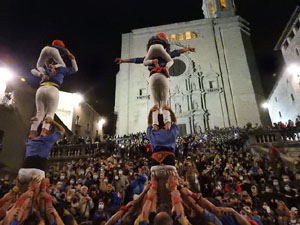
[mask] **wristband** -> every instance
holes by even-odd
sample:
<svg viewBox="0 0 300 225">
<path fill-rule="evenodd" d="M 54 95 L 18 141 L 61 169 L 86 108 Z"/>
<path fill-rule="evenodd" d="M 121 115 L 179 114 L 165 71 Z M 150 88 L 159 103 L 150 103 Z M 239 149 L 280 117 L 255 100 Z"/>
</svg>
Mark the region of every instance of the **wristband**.
<svg viewBox="0 0 300 225">
<path fill-rule="evenodd" d="M 44 181 L 43 181 L 40 186 L 41 189 L 45 189 L 48 185 L 48 182 Z"/>
<path fill-rule="evenodd" d="M 25 198 L 26 197 L 23 196 L 19 197 L 16 203 L 16 205 L 17 207 L 21 207 L 23 204 L 25 200 Z"/>
<path fill-rule="evenodd" d="M 154 197 L 151 197 L 147 196 L 146 200 L 154 201 L 152 200 L 154 200 Z"/>
<path fill-rule="evenodd" d="M 169 185 L 169 189 L 171 189 L 175 187 L 177 187 L 177 183 L 173 181 L 172 181 L 168 183 Z"/>
<path fill-rule="evenodd" d="M 181 197 L 173 197 L 172 200 L 173 204 L 181 203 L 182 201 Z"/>
<path fill-rule="evenodd" d="M 198 201 L 202 199 L 202 198 L 201 194 L 193 193 L 192 196 L 194 199 L 194 200 Z"/>
<path fill-rule="evenodd" d="M 45 198 L 45 203 L 48 204 L 52 204 L 52 200 L 49 196 L 48 198 Z"/>
</svg>

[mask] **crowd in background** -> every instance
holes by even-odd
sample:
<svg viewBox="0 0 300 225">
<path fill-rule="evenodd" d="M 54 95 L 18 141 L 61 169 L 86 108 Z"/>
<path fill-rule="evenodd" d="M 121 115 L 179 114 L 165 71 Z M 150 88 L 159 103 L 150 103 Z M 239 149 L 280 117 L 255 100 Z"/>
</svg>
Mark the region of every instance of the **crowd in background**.
<svg viewBox="0 0 300 225">
<path fill-rule="evenodd" d="M 240 213 L 254 224 L 278 224 L 282 225 L 295 224 L 300 224 L 300 217 L 298 212 L 300 208 L 300 171 L 292 171 L 285 166 L 279 155 L 264 157 L 256 154 L 246 147 L 247 137 L 244 129 L 232 129 L 222 130 L 218 129 L 201 134 L 178 138 L 176 152 L 176 167 L 180 176 L 184 181 L 183 185 L 193 192 L 200 193 L 215 205 L 229 207 Z M 59 165 L 51 165 L 45 176 L 51 181 L 48 190 L 53 198 L 53 204 L 60 216 L 65 219 L 64 208 L 68 213 L 67 218 L 75 218 L 78 223 L 87 223 L 100 224 L 106 221 L 123 206 L 135 199 L 142 193 L 150 178 L 150 163 L 151 147 L 143 133 L 122 137 L 107 137 L 102 150 L 98 152 L 97 156 L 91 158 L 67 161 Z M 15 185 L 9 181 L 9 177 L 5 176 L 0 181 L 0 197 L 4 196 Z M 64 224 L 71 223 L 67 219 Z M 199 220 L 197 224 L 202 224 Z"/>
</svg>

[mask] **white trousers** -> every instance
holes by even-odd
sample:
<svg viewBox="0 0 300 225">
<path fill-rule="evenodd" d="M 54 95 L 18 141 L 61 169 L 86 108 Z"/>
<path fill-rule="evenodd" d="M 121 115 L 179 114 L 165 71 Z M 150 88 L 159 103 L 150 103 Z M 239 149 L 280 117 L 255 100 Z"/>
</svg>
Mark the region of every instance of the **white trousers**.
<svg viewBox="0 0 300 225">
<path fill-rule="evenodd" d="M 21 168 L 18 173 L 18 180 L 19 180 L 21 184 L 28 183 L 32 180 L 32 176 L 35 175 L 41 176 L 41 178 L 45 178 L 45 172 L 39 169 L 31 168 Z"/>
<path fill-rule="evenodd" d="M 155 111 L 152 113 L 153 121 L 153 125 L 158 125 L 158 114 L 161 113 L 163 114 L 164 123 L 169 122 L 171 122 L 170 117 L 170 113 L 168 110 L 164 110 L 163 111 L 162 106 L 167 103 L 169 96 L 169 78 L 167 78 L 164 74 L 160 73 L 155 73 L 150 76 L 149 83 L 149 87 L 151 91 L 151 97 L 153 100 L 154 104 L 156 104 L 159 106 L 160 110 Z"/>
<path fill-rule="evenodd" d="M 36 93 L 36 115 L 37 121 L 33 121 L 32 125 L 31 126 L 31 130 L 37 130 L 39 125 L 46 115 L 46 117 L 50 117 L 53 119 L 58 106 L 59 98 L 59 91 L 56 87 L 52 86 L 43 86 L 39 87 Z M 49 130 L 50 126 L 50 124 L 44 122 L 42 128 Z"/>
<path fill-rule="evenodd" d="M 152 64 L 152 60 L 158 57 L 160 57 L 164 59 L 167 62 L 166 65 L 169 68 L 173 65 L 174 61 L 173 60 L 161 44 L 153 44 L 155 45 L 151 45 L 143 62 L 144 66 L 148 66 Z"/>
<path fill-rule="evenodd" d="M 48 59 L 49 60 L 51 58 L 57 63 L 56 66 L 57 67 L 63 66 L 64 67 L 66 66 L 60 54 L 58 49 L 57 49 L 53 47 L 47 46 L 43 48 L 40 54 L 37 64 L 37 68 L 40 72 L 45 73 L 45 71 L 44 66 Z"/>
</svg>

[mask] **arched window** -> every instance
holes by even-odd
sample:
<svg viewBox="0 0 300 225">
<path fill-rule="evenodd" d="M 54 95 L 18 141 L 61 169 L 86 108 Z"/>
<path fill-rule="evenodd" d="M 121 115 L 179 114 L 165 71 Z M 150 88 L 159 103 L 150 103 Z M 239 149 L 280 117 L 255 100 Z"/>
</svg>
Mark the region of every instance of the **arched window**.
<svg viewBox="0 0 300 225">
<path fill-rule="evenodd" d="M 193 32 L 192 35 L 193 38 L 198 38 L 198 36 L 197 32 Z"/>
<path fill-rule="evenodd" d="M 176 35 L 175 34 L 171 34 L 170 39 L 171 37 L 171 41 L 176 41 Z"/>
<path fill-rule="evenodd" d="M 192 32 L 189 31 L 185 32 L 185 38 L 188 39 L 186 40 L 191 39 L 191 33 Z"/>
<path fill-rule="evenodd" d="M 226 0 L 220 0 L 221 6 L 222 8 L 226 8 Z"/>
<path fill-rule="evenodd" d="M 209 3 L 209 8 L 211 15 L 214 15 L 215 13 L 214 3 L 213 0 L 210 0 Z"/>
<path fill-rule="evenodd" d="M 178 39 L 179 41 L 184 40 L 183 35 L 184 34 L 178 34 Z"/>
</svg>

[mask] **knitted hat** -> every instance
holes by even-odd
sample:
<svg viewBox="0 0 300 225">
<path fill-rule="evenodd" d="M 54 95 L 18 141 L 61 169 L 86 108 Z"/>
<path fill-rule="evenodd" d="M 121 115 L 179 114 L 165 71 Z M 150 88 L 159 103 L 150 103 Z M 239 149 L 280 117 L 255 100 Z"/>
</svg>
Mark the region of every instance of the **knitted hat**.
<svg viewBox="0 0 300 225">
<path fill-rule="evenodd" d="M 65 45 L 63 41 L 61 40 L 53 40 L 52 45 L 54 46 L 58 46 L 65 47 Z"/>
<path fill-rule="evenodd" d="M 168 39 L 167 35 L 163 33 L 159 32 L 161 33 L 157 33 L 156 36 L 160 37 L 166 40 Z"/>
</svg>

